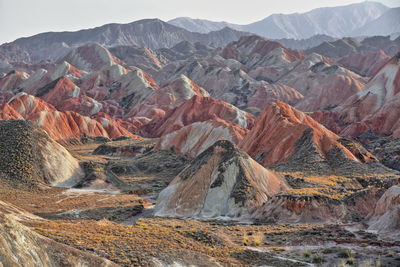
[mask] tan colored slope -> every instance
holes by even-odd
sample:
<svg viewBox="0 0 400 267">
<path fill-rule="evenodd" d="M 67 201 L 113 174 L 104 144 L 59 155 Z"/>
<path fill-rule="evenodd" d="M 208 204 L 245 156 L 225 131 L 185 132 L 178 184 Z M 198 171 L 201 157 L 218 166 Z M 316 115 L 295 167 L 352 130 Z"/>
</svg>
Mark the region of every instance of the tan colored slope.
<svg viewBox="0 0 400 267">
<path fill-rule="evenodd" d="M 253 211 L 264 203 L 272 196 L 289 188 L 282 177 L 266 169 L 257 163 L 246 154 L 239 150 L 230 141 L 219 141 L 202 153 L 172 181 L 170 185 L 160 193 L 155 210 L 155 215 L 165 217 L 215 217 L 224 216 L 235 217 L 250 216 Z"/>
<path fill-rule="evenodd" d="M 32 230 L 18 222 L 14 216 L 5 214 L 0 211 L 0 266 L 14 267 L 25 266 L 23 267 L 46 266 L 50 267 L 65 266 L 72 266 L 76 267 L 91 266 L 118 266 L 107 260 L 56 242 L 45 237 L 41 236 Z"/>
</svg>

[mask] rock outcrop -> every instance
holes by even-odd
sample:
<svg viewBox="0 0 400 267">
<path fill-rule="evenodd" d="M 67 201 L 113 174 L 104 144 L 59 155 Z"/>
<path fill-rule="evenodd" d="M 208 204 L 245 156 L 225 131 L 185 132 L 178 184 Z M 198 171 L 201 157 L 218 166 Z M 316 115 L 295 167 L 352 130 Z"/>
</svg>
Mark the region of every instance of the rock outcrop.
<svg viewBox="0 0 400 267">
<path fill-rule="evenodd" d="M 381 51 L 376 52 L 356 53 L 340 58 L 337 62 L 337 64 L 363 76 L 367 76 L 369 77 L 375 75 L 379 71 L 381 67 L 387 63 L 390 59 L 383 50 L 379 50 Z"/>
<path fill-rule="evenodd" d="M 266 169 L 257 163 L 246 154 L 238 149 L 230 141 L 217 141 L 214 145 L 210 147 L 193 160 L 190 165 L 183 170 L 171 183 L 171 184 L 160 193 L 155 210 L 155 216 L 172 217 L 217 217 L 221 216 L 238 217 L 243 217 L 250 216 L 255 209 L 259 207 L 274 195 L 287 189 L 288 187 L 282 177 Z"/>
<path fill-rule="evenodd" d="M 216 119 L 220 119 L 234 123 L 243 128 L 251 128 L 254 123 L 254 116 L 227 103 L 210 97 L 194 96 L 194 97 L 184 102 L 178 107 L 167 113 L 163 118 L 154 120 L 150 123 L 144 126 L 145 131 L 151 136 L 158 137 L 172 132 L 192 123 Z"/>
<path fill-rule="evenodd" d="M 66 61 L 73 65 L 79 69 L 85 71 L 95 71 L 99 70 L 104 67 L 114 65 L 119 63 L 118 59 L 115 58 L 106 48 L 102 46 L 97 43 L 93 43 L 78 47 L 70 52 L 65 56 L 58 61 L 61 62 Z"/>
<path fill-rule="evenodd" d="M 369 221 L 369 226 L 368 230 L 376 231 L 383 236 L 397 241 L 400 236 L 400 186 L 396 185 L 388 189 L 378 201 Z"/>
<path fill-rule="evenodd" d="M 242 128 L 237 125 L 218 119 L 211 120 L 202 122 L 196 122 L 188 125 L 176 131 L 162 136 L 154 149 L 173 149 L 176 153 L 185 155 L 190 158 L 194 158 L 200 154 L 219 140 L 227 140 L 237 145 L 249 131 Z"/>
<path fill-rule="evenodd" d="M 354 94 L 359 92 L 363 89 L 366 82 L 366 79 L 344 68 L 332 63 L 330 59 L 321 56 L 317 54 L 312 54 L 308 56 L 297 65 L 287 74 L 280 79 L 279 82 L 295 89 L 303 95 L 303 97 L 299 102 L 295 104 L 295 107 L 303 111 L 313 111 L 321 109 L 330 109 L 341 104 Z"/>
<path fill-rule="evenodd" d="M 22 118 L 45 130 L 50 137 L 58 141 L 74 138 L 80 138 L 85 135 L 90 136 L 101 136 L 109 138 L 113 138 L 125 135 L 133 137 L 137 136 L 123 127 L 123 123 L 109 117 L 105 118 L 100 114 L 94 119 L 79 114 L 75 112 L 61 112 L 51 105 L 39 98 L 22 93 L 10 100 L 9 105 L 3 105 L 3 108 L 0 112 L 0 117 L 2 118 L 9 119 Z"/>
<path fill-rule="evenodd" d="M 394 137 L 400 137 L 399 105 L 400 93 L 400 53 L 382 67 L 378 73 L 369 81 L 364 90 L 356 94 L 350 98 L 344 103 L 335 109 L 329 112 L 316 112 L 313 116 L 322 123 L 335 130 L 342 135 L 357 136 L 369 131 L 379 135 L 382 134 Z"/>
<path fill-rule="evenodd" d="M 360 221 L 366 218 L 374 207 L 379 197 L 379 190 L 374 189 L 370 190 L 362 190 L 344 199 L 335 199 L 328 196 L 307 194 L 309 195 L 290 193 L 292 194 L 279 194 L 273 197 L 253 214 L 253 217 L 265 222 L 282 223 L 319 223 L 334 224 L 338 223 Z"/>
<path fill-rule="evenodd" d="M 98 71 L 94 72 L 83 79 L 82 83 L 80 86 L 82 90 L 89 96 L 99 101 L 106 100 L 111 100 L 116 102 L 121 107 L 128 110 L 134 106 L 144 101 L 159 87 L 149 74 L 140 69 L 129 70 L 120 65 L 113 65 L 109 66 L 105 66 Z"/>
<path fill-rule="evenodd" d="M 179 106 L 185 101 L 190 99 L 195 96 L 200 96 L 207 97 L 209 96 L 208 92 L 196 84 L 184 75 L 180 75 L 179 77 L 167 83 L 157 90 L 156 90 L 143 102 L 139 105 L 135 106 L 125 115 L 125 119 L 129 121 L 130 120 L 135 117 L 144 117 L 150 120 L 156 119 L 160 119 L 164 118 L 166 114 L 173 110 L 175 108 Z"/>
<path fill-rule="evenodd" d="M 265 166 L 271 166 L 280 163 L 286 162 L 299 150 L 303 149 L 305 154 L 301 155 L 305 158 L 307 154 L 312 153 L 319 159 L 311 160 L 316 162 L 328 158 L 328 154 L 333 151 L 340 152 L 345 158 L 359 163 L 359 159 L 355 156 L 344 146 L 338 141 L 340 137 L 330 131 L 307 115 L 300 111 L 293 108 L 287 104 L 279 102 L 267 106 L 256 120 L 255 126 L 251 130 L 245 137 L 239 146 L 242 149 Z"/>
</svg>

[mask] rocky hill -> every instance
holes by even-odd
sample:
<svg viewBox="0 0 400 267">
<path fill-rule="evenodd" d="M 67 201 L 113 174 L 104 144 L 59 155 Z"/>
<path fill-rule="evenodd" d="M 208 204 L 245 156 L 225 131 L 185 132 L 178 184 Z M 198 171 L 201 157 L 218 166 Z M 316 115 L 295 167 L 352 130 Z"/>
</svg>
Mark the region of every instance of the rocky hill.
<svg viewBox="0 0 400 267">
<path fill-rule="evenodd" d="M 36 128 L 30 123 L 20 120 L 15 121 L 0 121 L 0 135 L 1 133 L 0 156 L 1 160 L 0 167 L 0 171 L 1 183 L 13 187 L 36 187 L 41 185 L 64 186 L 73 186 L 85 175 L 77 160 L 63 147 L 50 138 L 44 131 Z"/>
<path fill-rule="evenodd" d="M 235 217 L 248 216 L 258 207 L 274 194 L 285 190 L 287 186 L 283 178 L 265 169 L 243 152 L 237 149 L 235 145 L 228 141 L 218 141 L 203 152 L 196 158 L 173 180 L 169 186 L 160 193 L 155 211 L 156 216 L 185 217 L 213 217 L 224 216 Z"/>
</svg>

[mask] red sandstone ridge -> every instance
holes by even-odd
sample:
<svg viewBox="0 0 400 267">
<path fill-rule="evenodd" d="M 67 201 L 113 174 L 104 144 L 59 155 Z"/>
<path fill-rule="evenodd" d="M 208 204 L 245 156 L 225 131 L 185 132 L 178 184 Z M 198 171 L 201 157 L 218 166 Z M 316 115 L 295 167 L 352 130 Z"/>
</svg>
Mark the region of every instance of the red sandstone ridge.
<svg viewBox="0 0 400 267">
<path fill-rule="evenodd" d="M 50 137 L 56 140 L 64 140 L 72 138 L 79 138 L 84 135 L 93 136 L 100 136 L 112 138 L 124 135 L 134 137 L 138 137 L 124 128 L 121 123 L 110 118 L 108 118 L 107 125 L 101 123 L 94 119 L 86 117 L 74 112 L 60 112 L 55 107 L 41 99 L 33 96 L 22 93 L 10 101 L 8 105 L 4 105 L 0 111 L 0 118 L 8 120 L 11 119 L 24 119 L 32 122 L 46 131 Z"/>
<path fill-rule="evenodd" d="M 152 95 L 148 99 L 138 106 L 133 107 L 125 117 L 128 120 L 134 117 L 144 117 L 150 120 L 155 119 L 161 119 L 169 112 L 180 105 L 185 101 L 190 99 L 194 96 L 201 96 L 208 97 L 209 93 L 199 86 L 184 75 L 180 75 L 179 77 L 167 83 L 159 89 L 154 91 Z"/>
<path fill-rule="evenodd" d="M 105 66 L 109 66 L 122 63 L 118 59 L 113 56 L 107 49 L 97 43 L 93 43 L 79 47 L 71 51 L 64 57 L 58 62 L 66 61 L 77 67 L 78 69 L 88 71 L 95 71 L 100 69 Z"/>
<path fill-rule="evenodd" d="M 121 106 L 128 110 L 134 106 L 143 102 L 159 87 L 151 76 L 139 68 L 134 70 L 127 69 L 120 65 L 113 65 L 104 68 L 85 77 L 80 87 L 88 96 L 93 98 L 98 101 L 109 99 L 116 101 Z"/>
<path fill-rule="evenodd" d="M 101 112 L 99 112 L 92 116 L 91 118 L 96 120 L 101 123 L 101 124 L 110 136 L 114 137 L 123 136 L 129 136 L 137 138 L 141 138 L 138 136 L 131 133 L 138 130 L 132 123 L 112 118 L 112 117 L 105 113 Z"/>
<path fill-rule="evenodd" d="M 349 99 L 342 105 L 331 112 L 317 112 L 313 116 L 321 122 L 329 127 L 333 127 L 343 135 L 357 136 L 369 130 L 376 134 L 387 134 L 396 137 L 400 137 L 400 58 L 400 53 L 382 67 L 376 75 L 369 81 L 364 90 L 356 94 Z"/>
<path fill-rule="evenodd" d="M 301 60 L 305 57 L 303 54 L 297 51 L 286 48 L 279 43 L 261 37 L 256 35 L 251 36 L 244 36 L 240 38 L 237 42 L 234 42 L 225 47 L 224 48 L 221 54 L 224 58 L 230 59 L 234 59 L 240 61 L 244 59 L 240 57 L 246 54 L 257 54 L 262 57 L 266 56 L 268 54 L 274 50 L 278 48 L 284 50 L 285 59 L 290 62 L 295 61 Z"/>
<path fill-rule="evenodd" d="M 251 128 L 254 123 L 254 116 L 231 105 L 223 101 L 215 99 L 211 97 L 194 96 L 192 99 L 186 100 L 183 104 L 169 112 L 164 118 L 158 120 L 154 120 L 150 123 L 144 126 L 144 130 L 149 134 L 153 136 L 161 136 L 172 132 L 192 123 L 216 119 L 220 119 L 234 123 L 243 128 Z"/>
<path fill-rule="evenodd" d="M 4 105 L 0 105 L 0 120 L 19 120 L 24 118 L 16 111 L 10 106 L 7 104 L 2 104 Z"/>
<path fill-rule="evenodd" d="M 38 89 L 35 96 L 40 98 L 51 104 L 56 107 L 57 110 L 62 111 L 73 111 L 85 116 L 90 116 L 102 110 L 103 104 L 81 93 L 81 90 L 76 84 L 66 77 L 63 76 L 51 82 L 43 87 Z"/>
<path fill-rule="evenodd" d="M 255 125 L 242 141 L 239 146 L 250 155 L 258 160 L 265 166 L 269 166 L 288 161 L 296 151 L 296 147 L 300 139 L 305 138 L 306 131 L 310 131 L 310 141 L 317 151 L 322 157 L 326 156 L 328 152 L 334 149 L 339 149 L 349 159 L 355 161 L 359 161 L 350 151 L 337 141 L 340 137 L 328 130 L 323 126 L 302 112 L 293 108 L 286 103 L 278 102 L 273 104 L 267 105 L 256 121 Z"/>
<path fill-rule="evenodd" d="M 25 80 L 29 78 L 29 76 L 27 73 L 19 71 L 10 71 L 6 76 L 1 79 L 0 80 L 0 92 L 4 92 L 9 91 L 13 89 L 18 88 Z"/>
<path fill-rule="evenodd" d="M 342 58 L 337 61 L 338 64 L 361 75 L 366 76 L 372 76 L 376 74 L 381 67 L 387 63 L 390 59 L 383 50 L 377 51 L 379 52 L 370 51 L 366 53 L 355 53 Z"/>
<path fill-rule="evenodd" d="M 285 75 L 299 62 L 305 58 L 305 55 L 297 51 L 288 49 L 280 44 L 266 39 L 259 36 L 243 36 L 239 40 L 228 45 L 222 50 L 221 55 L 224 58 L 238 61 L 250 70 L 248 74 L 257 80 L 273 81 L 275 82 Z"/>
<path fill-rule="evenodd" d="M 242 128 L 237 125 L 218 119 L 211 120 L 202 122 L 195 122 L 169 134 L 162 136 L 154 149 L 161 149 L 166 150 L 171 148 L 177 153 L 186 155 L 190 158 L 194 158 L 211 146 L 219 140 L 228 140 L 237 145 L 249 131 Z"/>
<path fill-rule="evenodd" d="M 66 62 L 63 62 L 57 65 L 51 64 L 46 68 L 48 69 L 38 68 L 34 72 L 30 71 L 31 75 L 24 72 L 17 71 L 13 71 L 0 80 L 0 92 L 11 91 L 16 92 L 20 92 L 22 91 L 33 95 L 37 94 L 37 90 L 44 87 L 49 84 L 58 79 L 62 77 L 66 77 L 72 81 L 76 81 L 81 78 L 83 74 L 80 71 L 70 64 Z"/>
<path fill-rule="evenodd" d="M 279 80 L 279 82 L 295 89 L 304 96 L 299 102 L 294 105 L 297 109 L 304 111 L 313 111 L 327 108 L 331 108 L 341 104 L 350 97 L 364 88 L 366 81 L 366 79 L 342 67 L 330 63 L 330 60 L 317 54 L 311 54 L 294 67 L 290 72 Z"/>
<path fill-rule="evenodd" d="M 41 88 L 37 91 L 35 96 L 41 98 L 45 101 L 53 105 L 57 108 L 57 107 L 61 106 L 66 99 L 79 96 L 80 92 L 80 88 L 69 79 L 65 77 L 61 77 Z"/>
</svg>

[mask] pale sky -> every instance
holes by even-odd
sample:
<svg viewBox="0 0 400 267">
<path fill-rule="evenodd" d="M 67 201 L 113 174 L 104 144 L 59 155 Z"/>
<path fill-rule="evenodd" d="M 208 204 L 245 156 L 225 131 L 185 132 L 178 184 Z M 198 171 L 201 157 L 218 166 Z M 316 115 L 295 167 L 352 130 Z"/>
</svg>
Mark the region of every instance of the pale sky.
<svg viewBox="0 0 400 267">
<path fill-rule="evenodd" d="M 287 13 L 305 12 L 318 7 L 337 6 L 360 2 L 360 0 L 263 0 L 179 0 L 0 0 L 0 44 L 12 41 L 20 37 L 24 37 L 47 31 L 72 31 L 100 26 L 109 23 L 127 23 L 146 18 L 159 18 L 165 21 L 182 16 L 220 21 L 226 21 L 239 24 L 246 24 L 260 20 L 274 13 Z M 400 6 L 400 0 L 377 0 L 390 7 Z"/>
</svg>

